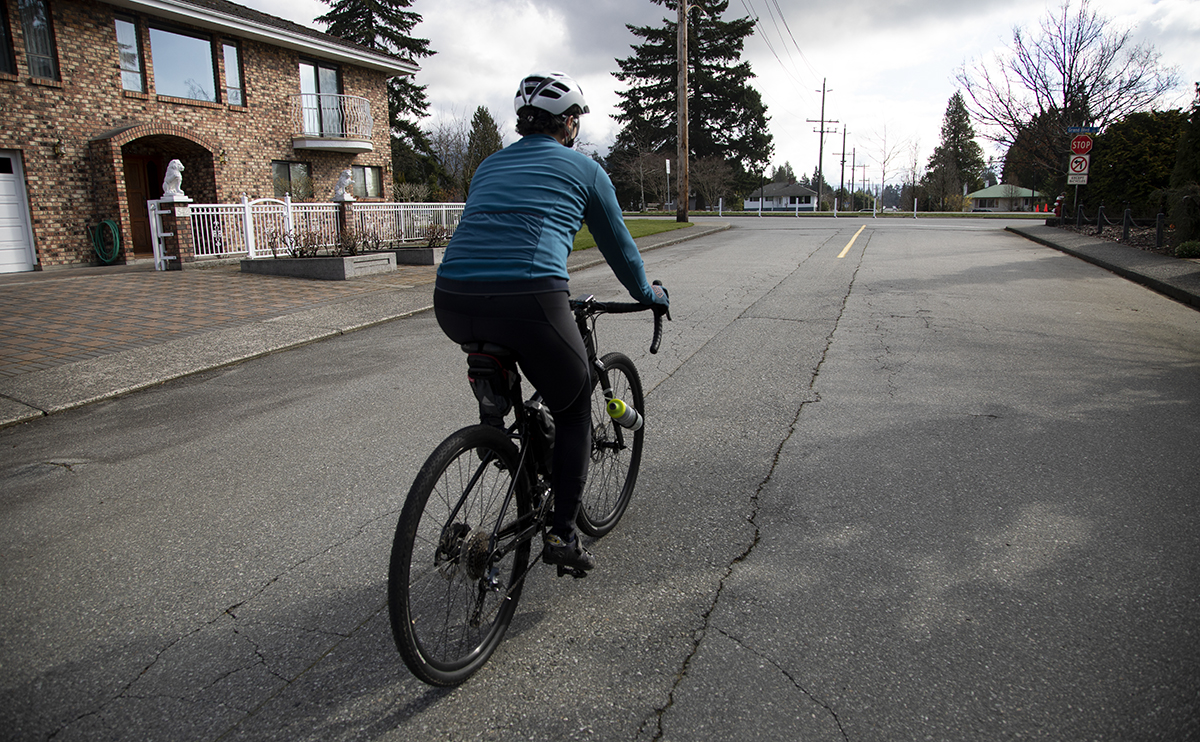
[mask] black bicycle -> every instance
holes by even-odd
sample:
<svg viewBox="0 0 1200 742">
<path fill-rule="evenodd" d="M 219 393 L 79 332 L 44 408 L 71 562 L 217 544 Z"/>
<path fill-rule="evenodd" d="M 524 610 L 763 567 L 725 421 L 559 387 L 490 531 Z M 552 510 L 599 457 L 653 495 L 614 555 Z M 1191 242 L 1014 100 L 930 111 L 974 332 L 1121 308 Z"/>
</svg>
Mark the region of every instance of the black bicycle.
<svg viewBox="0 0 1200 742">
<path fill-rule="evenodd" d="M 531 562 L 531 544 L 553 524 L 553 498 L 549 483 L 554 422 L 538 393 L 524 401 L 513 353 L 495 344 L 472 343 L 461 346 L 468 354 L 469 376 L 484 422 L 458 430 L 442 442 L 425 461 L 408 494 L 397 525 L 390 560 L 388 602 L 394 640 L 406 665 L 418 678 L 432 685 L 451 686 L 464 682 L 484 664 L 502 640 L 516 608 L 527 573 L 542 557 L 538 547 Z M 590 296 L 570 302 L 593 369 L 591 462 L 576 526 L 585 534 L 599 538 L 613 529 L 627 508 L 637 479 L 644 437 L 642 385 L 633 361 L 619 351 L 597 357 L 595 324 L 599 315 L 656 309 L 640 303 L 599 302 Z M 661 336 L 663 311 L 655 311 L 651 353 L 657 352 Z M 557 573 L 582 577 L 585 573 L 560 566 Z M 510 410 L 514 416 L 512 424 L 504 423 Z"/>
</svg>

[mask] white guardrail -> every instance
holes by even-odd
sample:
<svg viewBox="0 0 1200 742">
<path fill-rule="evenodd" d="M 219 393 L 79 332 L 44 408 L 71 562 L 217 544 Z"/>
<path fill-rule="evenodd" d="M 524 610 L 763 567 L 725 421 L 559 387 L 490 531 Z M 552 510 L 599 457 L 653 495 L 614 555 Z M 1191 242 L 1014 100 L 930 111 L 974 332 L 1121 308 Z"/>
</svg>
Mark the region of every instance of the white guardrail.
<svg viewBox="0 0 1200 742">
<path fill-rule="evenodd" d="M 338 205 L 333 203 L 294 203 L 288 195 L 283 200 L 270 198 L 249 200 L 244 196 L 238 204 L 194 204 L 190 205 L 194 251 L 196 258 L 232 256 L 242 254 L 253 259 L 285 254 L 299 244 L 332 249 L 339 241 Z M 382 247 L 403 247 L 402 243 L 427 240 L 434 226 L 448 236 L 458 224 L 464 207 L 462 203 L 370 203 L 353 204 L 353 227 L 359 238 L 371 245 Z"/>
</svg>

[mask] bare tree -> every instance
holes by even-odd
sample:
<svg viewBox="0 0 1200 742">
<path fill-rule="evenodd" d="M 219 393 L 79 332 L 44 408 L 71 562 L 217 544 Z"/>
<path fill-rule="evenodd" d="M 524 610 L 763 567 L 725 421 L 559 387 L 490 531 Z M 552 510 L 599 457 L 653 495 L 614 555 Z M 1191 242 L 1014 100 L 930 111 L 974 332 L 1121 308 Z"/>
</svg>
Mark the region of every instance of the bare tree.
<svg viewBox="0 0 1200 742">
<path fill-rule="evenodd" d="M 1103 127 L 1134 112 L 1150 108 L 1179 83 L 1178 70 L 1160 65 L 1161 56 L 1151 44 L 1132 44 L 1130 29 L 1115 29 L 1109 19 L 1090 9 L 1090 0 L 1064 0 L 1057 9 L 1049 10 L 1034 33 L 1015 26 L 1011 47 L 990 59 L 975 61 L 958 69 L 956 78 L 968 95 L 968 107 L 982 128 L 982 135 L 1009 148 L 1030 128 L 1051 126 L 1056 147 L 1037 155 L 1049 169 L 1061 169 L 1059 158 L 1066 155 L 1068 125 L 1091 125 Z"/>
<path fill-rule="evenodd" d="M 920 160 L 920 144 L 919 139 L 913 139 L 909 142 L 906 160 L 906 170 L 905 175 L 907 181 L 901 189 L 901 199 L 906 195 L 914 201 L 919 198 L 918 193 L 918 184 L 924 175 Z M 902 201 L 900 205 L 901 209 L 907 210 L 907 205 Z M 904 188 L 908 188 L 908 193 L 904 194 Z"/>
<path fill-rule="evenodd" d="M 889 138 L 886 123 L 882 130 L 870 135 L 867 139 L 871 149 L 868 150 L 868 155 L 880 168 L 881 172 L 880 183 L 881 187 L 886 186 L 887 176 L 892 164 L 901 154 L 908 144 L 908 140 Z"/>
<path fill-rule="evenodd" d="M 733 169 L 722 157 L 716 156 L 698 158 L 692 165 L 690 171 L 690 181 L 704 201 L 707 208 L 711 210 L 728 191 L 732 181 Z"/>
<path fill-rule="evenodd" d="M 657 201 L 663 209 L 670 198 L 670 184 L 666 171 L 666 162 L 669 158 L 663 154 L 646 151 L 637 151 L 630 153 L 624 153 L 610 159 L 615 178 L 620 182 L 637 189 L 641 198 L 641 210 L 646 208 L 648 198 Z"/>
<path fill-rule="evenodd" d="M 461 196 L 465 191 L 464 187 L 469 167 L 468 151 L 472 127 L 470 118 L 453 111 L 450 117 L 440 120 L 428 135 L 432 149 L 447 175 L 452 182 L 450 188 Z"/>
</svg>

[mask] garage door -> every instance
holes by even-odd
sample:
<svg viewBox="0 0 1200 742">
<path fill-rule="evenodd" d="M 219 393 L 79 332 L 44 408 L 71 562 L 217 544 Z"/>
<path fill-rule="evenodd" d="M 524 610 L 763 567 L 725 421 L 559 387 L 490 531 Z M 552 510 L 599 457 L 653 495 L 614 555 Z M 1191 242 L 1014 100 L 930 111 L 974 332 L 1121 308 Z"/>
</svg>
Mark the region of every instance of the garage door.
<svg viewBox="0 0 1200 742">
<path fill-rule="evenodd" d="M 34 260 L 28 207 L 20 156 L 16 151 L 0 150 L 0 273 L 34 270 Z"/>
</svg>

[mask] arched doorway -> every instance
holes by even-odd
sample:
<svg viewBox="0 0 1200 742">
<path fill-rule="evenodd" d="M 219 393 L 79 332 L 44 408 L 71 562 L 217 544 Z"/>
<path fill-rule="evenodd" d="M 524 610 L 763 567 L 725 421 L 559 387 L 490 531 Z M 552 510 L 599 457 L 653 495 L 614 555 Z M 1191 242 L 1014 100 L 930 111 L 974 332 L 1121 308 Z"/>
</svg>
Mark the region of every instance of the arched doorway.
<svg viewBox="0 0 1200 742">
<path fill-rule="evenodd" d="M 211 203 L 216 201 L 215 169 L 212 152 L 195 142 L 182 137 L 166 134 L 152 134 L 134 139 L 120 146 L 125 189 L 124 195 L 128 211 L 129 219 L 126 235 L 134 258 L 147 258 L 153 255 L 146 201 L 162 197 L 162 182 L 169 160 L 179 159 L 184 167 L 183 191 L 196 202 Z"/>
</svg>

